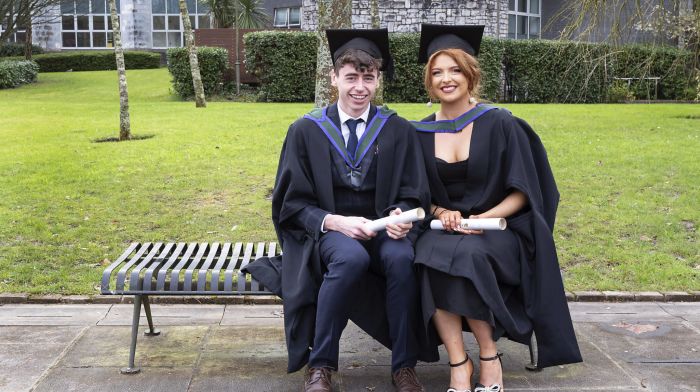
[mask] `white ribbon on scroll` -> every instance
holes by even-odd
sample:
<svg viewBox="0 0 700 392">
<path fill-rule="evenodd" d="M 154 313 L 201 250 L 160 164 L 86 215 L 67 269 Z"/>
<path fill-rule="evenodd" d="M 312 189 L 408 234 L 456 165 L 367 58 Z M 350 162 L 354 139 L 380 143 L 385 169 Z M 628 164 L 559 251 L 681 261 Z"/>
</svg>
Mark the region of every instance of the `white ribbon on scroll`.
<svg viewBox="0 0 700 392">
<path fill-rule="evenodd" d="M 398 215 L 390 215 L 386 217 L 382 218 L 366 223 L 366 227 L 370 230 L 377 232 L 386 229 L 386 225 L 390 224 L 405 223 L 409 223 L 424 219 L 425 217 L 425 212 L 421 207 L 403 212 Z"/>
<path fill-rule="evenodd" d="M 507 226 L 506 220 L 503 218 L 482 218 L 480 219 L 462 219 L 460 225 L 462 229 L 479 230 L 505 230 Z M 430 228 L 436 230 L 443 230 L 443 226 L 441 220 L 432 220 L 430 224 Z"/>
</svg>

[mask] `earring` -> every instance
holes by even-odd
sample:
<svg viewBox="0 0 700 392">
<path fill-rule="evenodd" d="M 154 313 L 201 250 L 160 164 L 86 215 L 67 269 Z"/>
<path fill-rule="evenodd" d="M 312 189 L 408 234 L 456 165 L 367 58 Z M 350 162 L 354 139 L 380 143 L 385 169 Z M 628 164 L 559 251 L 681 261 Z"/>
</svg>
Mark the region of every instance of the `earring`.
<svg viewBox="0 0 700 392">
<path fill-rule="evenodd" d="M 426 105 L 428 108 L 432 107 L 432 99 L 428 99 L 430 100 L 426 103 Z"/>
<path fill-rule="evenodd" d="M 477 101 L 477 99 L 473 97 L 470 97 L 469 99 L 469 103 L 471 104 L 475 104 Z"/>
</svg>

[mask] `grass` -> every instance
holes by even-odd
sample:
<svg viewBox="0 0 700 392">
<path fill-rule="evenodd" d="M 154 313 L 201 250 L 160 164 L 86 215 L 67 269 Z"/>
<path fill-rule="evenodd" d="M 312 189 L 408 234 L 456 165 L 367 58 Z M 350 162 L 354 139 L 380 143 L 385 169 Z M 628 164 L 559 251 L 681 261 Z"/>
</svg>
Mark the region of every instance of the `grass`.
<svg viewBox="0 0 700 392">
<path fill-rule="evenodd" d="M 312 104 L 264 104 L 213 102 L 205 109 L 196 109 L 193 102 L 181 102 L 170 93 L 166 69 L 128 71 L 132 128 L 136 135 L 155 135 L 148 139 L 118 143 L 96 143 L 92 141 L 118 135 L 117 77 L 114 71 L 40 74 L 38 83 L 11 90 L 0 90 L 0 280 L 0 292 L 95 294 L 102 269 L 131 241 L 233 241 L 274 240 L 269 199 L 279 152 L 288 124 L 310 109 Z M 678 104 L 640 105 L 504 105 L 517 115 L 528 120 L 539 133 L 547 148 L 562 196 L 555 234 L 567 289 L 628 290 L 700 290 L 700 256 L 697 233 L 700 216 L 700 165 L 697 158 L 700 147 L 700 106 Z M 417 104 L 393 104 L 393 108 L 409 119 L 419 119 L 436 109 Z"/>
</svg>

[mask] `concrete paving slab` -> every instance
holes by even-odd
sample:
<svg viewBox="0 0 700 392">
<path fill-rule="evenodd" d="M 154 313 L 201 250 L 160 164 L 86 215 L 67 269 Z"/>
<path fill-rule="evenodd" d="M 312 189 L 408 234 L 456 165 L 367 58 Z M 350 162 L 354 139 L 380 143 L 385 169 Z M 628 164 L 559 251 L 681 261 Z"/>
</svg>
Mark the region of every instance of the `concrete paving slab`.
<svg viewBox="0 0 700 392">
<path fill-rule="evenodd" d="M 224 313 L 225 305 L 151 305 L 151 310 L 154 324 L 157 328 L 164 325 L 189 325 L 218 324 L 221 320 Z M 131 325 L 133 314 L 133 305 L 125 304 L 123 305 L 113 305 L 105 318 L 99 322 L 99 325 Z M 142 308 L 140 320 L 140 325 L 147 325 L 147 321 L 145 313 Z"/>
<path fill-rule="evenodd" d="M 67 327 L 45 326 L 6 326 L 0 328 L 0 391 L 8 392 L 19 391 L 28 391 L 41 377 L 44 372 L 59 358 L 66 348 L 86 327 L 81 326 Z"/>
<path fill-rule="evenodd" d="M 698 391 L 700 384 L 697 374 L 700 369 L 700 334 L 683 323 L 674 322 L 665 324 L 659 324 L 655 334 L 650 328 L 653 324 L 640 323 L 632 326 L 628 324 L 624 325 L 616 331 L 614 326 L 603 323 L 577 324 L 576 328 L 586 342 L 593 344 L 629 375 L 639 380 L 641 384 L 653 391 Z"/>
<path fill-rule="evenodd" d="M 202 343 L 202 339 L 209 330 L 210 326 L 173 326 L 161 329 L 161 335 L 148 337 L 142 334 L 148 328 L 141 328 L 137 343 L 135 362 L 137 366 L 146 367 L 191 367 L 195 365 Z M 113 367 L 117 369 L 128 364 L 131 331 L 129 327 L 114 326 L 92 327 L 79 339 L 71 350 L 58 365 L 62 367 Z"/>
<path fill-rule="evenodd" d="M 257 356 L 248 358 L 238 357 L 235 353 L 220 351 L 207 351 L 202 354 L 197 373 L 194 375 L 189 392 L 199 391 L 203 392 L 218 391 L 238 391 L 242 392 L 257 391 L 300 391 L 303 381 L 303 371 L 292 374 L 286 374 L 287 359 L 285 355 Z M 338 391 L 339 380 L 336 376 L 333 380 Z"/>
<path fill-rule="evenodd" d="M 700 322 L 700 303 L 690 302 L 685 303 L 664 303 L 660 304 L 660 307 L 667 312 L 674 316 L 682 318 L 685 320 L 693 322 Z"/>
<path fill-rule="evenodd" d="M 250 326 L 271 325 L 283 327 L 284 323 L 282 305 L 227 305 L 224 315 L 221 321 L 221 325 L 232 326 Z"/>
<path fill-rule="evenodd" d="M 69 326 L 94 325 L 106 315 L 111 305 L 88 305 L 54 304 L 50 305 L 34 304 L 10 304 L 0 306 L 0 325 L 60 325 Z"/>
<path fill-rule="evenodd" d="M 633 320 L 656 321 L 670 321 L 678 318 L 663 310 L 658 303 L 639 302 L 621 303 L 589 303 L 582 302 L 578 303 L 569 303 L 572 320 L 575 322 L 613 322 L 621 320 L 631 321 Z"/>
<path fill-rule="evenodd" d="M 235 360 L 245 359 L 258 357 L 267 358 L 274 358 L 281 357 L 285 359 L 285 364 L 283 369 L 286 369 L 286 357 L 287 353 L 286 348 L 284 331 L 282 327 L 268 326 L 264 326 L 253 328 L 241 326 L 222 326 L 214 329 L 208 338 L 204 348 L 205 353 L 210 352 L 220 352 L 225 353 Z"/>
<path fill-rule="evenodd" d="M 130 375 L 122 375 L 117 367 L 83 367 L 79 368 L 69 367 L 62 367 L 56 369 L 41 382 L 33 392 L 79 391 L 84 392 L 124 392 L 128 391 L 141 392 L 184 392 L 188 390 L 188 383 L 194 370 L 190 367 L 163 368 L 149 367 L 138 374 Z"/>
</svg>

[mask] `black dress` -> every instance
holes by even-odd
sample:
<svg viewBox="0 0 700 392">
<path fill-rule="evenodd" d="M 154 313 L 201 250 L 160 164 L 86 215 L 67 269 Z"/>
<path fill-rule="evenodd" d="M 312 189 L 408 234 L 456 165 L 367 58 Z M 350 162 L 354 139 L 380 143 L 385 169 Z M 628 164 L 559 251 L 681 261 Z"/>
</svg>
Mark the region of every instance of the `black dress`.
<svg viewBox="0 0 700 392">
<path fill-rule="evenodd" d="M 433 260 L 427 263 L 419 262 L 423 310 L 426 316 L 434 314 L 436 307 L 469 318 L 488 322 L 494 329 L 494 339 L 500 338 L 505 332 L 503 326 L 494 317 L 491 307 L 506 309 L 505 303 L 519 282 L 520 271 L 517 250 L 517 240 L 513 233 L 485 231 L 482 235 L 468 235 L 432 230 L 422 234 L 417 247 L 421 252 L 415 257 L 420 260 Z M 468 160 L 450 163 L 435 157 L 437 173 L 451 202 L 459 203 L 466 191 L 468 175 Z M 462 252 L 467 249 L 477 250 L 482 248 L 499 249 L 503 252 L 497 255 L 476 254 L 478 252 Z M 478 284 L 486 298 L 490 298 L 491 302 L 488 306 L 472 281 L 479 278 Z M 463 321 L 463 330 L 470 331 L 467 323 Z M 515 310 L 523 317 L 524 313 L 521 307 Z M 462 211 L 463 217 L 468 217 L 469 211 Z"/>
<path fill-rule="evenodd" d="M 423 318 L 430 339 L 439 344 L 439 338 L 431 320 L 437 308 L 487 322 L 494 327 L 494 339 L 504 337 L 528 345 L 533 332 L 536 336 L 540 367 L 580 362 L 581 358 L 565 296 L 552 234 L 559 196 L 547 157 L 539 138 L 525 122 L 514 117 L 506 109 L 488 111 L 473 122 L 468 162 L 446 163 L 435 159 L 435 134 L 419 127 L 436 121 L 434 115 L 417 124 L 418 134 L 428 177 L 433 205 L 460 211 L 463 217 L 483 213 L 494 207 L 513 191 L 520 191 L 526 196 L 527 206 L 507 219 L 507 229 L 502 231 L 485 231 L 479 235 L 452 234 L 441 230 L 424 230 L 417 241 L 415 261 L 420 281 Z"/>
</svg>

